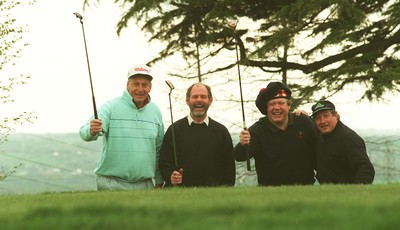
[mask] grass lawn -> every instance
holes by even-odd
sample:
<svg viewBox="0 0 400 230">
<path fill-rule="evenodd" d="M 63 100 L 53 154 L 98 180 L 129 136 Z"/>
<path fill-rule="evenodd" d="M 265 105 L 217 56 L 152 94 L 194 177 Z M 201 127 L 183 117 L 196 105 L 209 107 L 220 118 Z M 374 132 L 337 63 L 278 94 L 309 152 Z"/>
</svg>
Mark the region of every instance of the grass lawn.
<svg viewBox="0 0 400 230">
<path fill-rule="evenodd" d="M 313 186 L 257 187 L 215 188 L 176 188 L 160 190 L 142 191 L 123 191 L 52 193 L 29 195 L 10 195 L 0 196 L 0 229 L 151 229 L 306 229 L 399 229 L 400 223 L 400 183 L 391 185 L 335 185 Z"/>
</svg>

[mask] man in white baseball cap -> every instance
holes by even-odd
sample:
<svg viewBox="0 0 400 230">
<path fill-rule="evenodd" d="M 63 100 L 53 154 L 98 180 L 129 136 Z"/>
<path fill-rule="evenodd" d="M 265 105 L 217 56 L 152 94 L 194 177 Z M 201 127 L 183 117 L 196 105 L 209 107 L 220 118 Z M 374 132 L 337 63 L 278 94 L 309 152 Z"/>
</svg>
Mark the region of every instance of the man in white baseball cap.
<svg viewBox="0 0 400 230">
<path fill-rule="evenodd" d="M 164 126 L 161 112 L 159 108 L 151 99 L 149 94 L 152 87 L 151 83 L 153 76 L 150 68 L 146 65 L 141 64 L 134 66 L 128 70 L 126 89 L 121 96 L 107 102 L 98 109 L 98 119 L 90 118 L 86 124 L 80 128 L 80 135 L 83 140 L 88 141 L 93 141 L 97 140 L 99 136 L 103 136 L 103 146 L 97 166 L 95 170 L 97 186 L 97 190 L 120 190 L 162 188 L 163 180 L 158 168 L 158 158 L 164 135 Z"/>
</svg>

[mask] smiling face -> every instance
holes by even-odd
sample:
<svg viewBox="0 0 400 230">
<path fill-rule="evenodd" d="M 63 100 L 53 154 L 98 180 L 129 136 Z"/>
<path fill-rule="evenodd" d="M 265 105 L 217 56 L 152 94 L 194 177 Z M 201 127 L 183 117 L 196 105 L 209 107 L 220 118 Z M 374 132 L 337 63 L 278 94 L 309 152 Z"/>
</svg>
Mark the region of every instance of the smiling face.
<svg viewBox="0 0 400 230">
<path fill-rule="evenodd" d="M 332 112 L 332 110 L 323 110 L 314 115 L 313 116 L 314 122 L 318 130 L 324 135 L 331 133 L 335 128 L 339 118 L 339 116 L 336 112 Z"/>
<path fill-rule="evenodd" d="M 278 98 L 276 99 L 272 99 L 267 102 L 267 114 L 269 121 L 279 128 L 284 129 L 286 128 L 288 121 L 288 114 L 291 107 L 288 99 L 284 98 Z"/>
<path fill-rule="evenodd" d="M 151 90 L 151 83 L 150 78 L 144 75 L 137 75 L 137 76 L 129 78 L 128 82 L 127 83 L 127 89 L 130 94 L 133 98 L 134 102 L 138 108 L 142 108 L 145 104 L 145 103 L 148 99 L 149 94 Z"/>
<path fill-rule="evenodd" d="M 204 85 L 200 84 L 195 84 L 192 88 L 189 95 L 186 98 L 186 102 L 190 109 L 190 115 L 195 122 L 200 122 L 204 120 L 207 114 L 208 109 L 210 106 L 213 100 L 213 98 L 209 96 L 208 90 L 207 89 Z"/>
</svg>

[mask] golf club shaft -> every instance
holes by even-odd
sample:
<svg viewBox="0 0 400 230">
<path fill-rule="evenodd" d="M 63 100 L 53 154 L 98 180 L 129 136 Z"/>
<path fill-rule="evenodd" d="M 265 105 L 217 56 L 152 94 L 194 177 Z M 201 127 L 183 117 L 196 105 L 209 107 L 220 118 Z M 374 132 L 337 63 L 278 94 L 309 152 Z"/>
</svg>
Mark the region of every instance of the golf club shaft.
<svg viewBox="0 0 400 230">
<path fill-rule="evenodd" d="M 239 59 L 238 44 L 236 43 L 235 47 L 236 51 L 237 65 L 239 81 L 240 94 L 241 102 L 242 113 L 243 125 L 243 129 L 246 130 L 247 130 L 246 122 L 245 120 L 244 105 L 242 89 L 241 77 Z M 251 171 L 250 159 L 249 154 L 249 147 L 247 144 L 245 147 L 246 155 L 247 171 Z"/>
<path fill-rule="evenodd" d="M 175 166 L 178 171 L 178 166 L 176 150 L 175 137 L 174 132 L 173 117 L 172 108 L 171 97 L 169 100 L 170 102 L 171 124 L 172 137 L 173 147 L 174 156 Z"/>
<path fill-rule="evenodd" d="M 174 161 L 176 170 L 179 170 L 178 165 L 176 149 L 175 135 L 174 128 L 173 112 L 172 109 L 171 94 L 173 89 L 175 89 L 174 85 L 170 81 L 166 80 L 166 84 L 168 85 L 170 89 L 169 98 L 170 109 L 171 123 L 172 139 L 173 145 Z"/>
<path fill-rule="evenodd" d="M 98 117 L 96 105 L 94 93 L 92 80 L 90 66 L 89 60 L 87 47 L 85 33 L 83 22 L 83 17 L 78 13 L 74 13 L 75 16 L 80 19 L 80 21 L 82 29 L 83 36 L 85 49 L 87 63 L 89 76 L 91 89 L 92 98 L 94 113 L 94 118 L 97 119 L 98 119 Z"/>
<path fill-rule="evenodd" d="M 241 76 L 240 72 L 239 57 L 237 45 L 236 46 L 236 50 L 237 66 L 238 71 L 239 85 L 240 90 L 241 106 L 242 112 L 243 128 L 246 129 L 247 129 L 245 118 L 244 107 L 243 96 L 242 89 Z"/>
</svg>

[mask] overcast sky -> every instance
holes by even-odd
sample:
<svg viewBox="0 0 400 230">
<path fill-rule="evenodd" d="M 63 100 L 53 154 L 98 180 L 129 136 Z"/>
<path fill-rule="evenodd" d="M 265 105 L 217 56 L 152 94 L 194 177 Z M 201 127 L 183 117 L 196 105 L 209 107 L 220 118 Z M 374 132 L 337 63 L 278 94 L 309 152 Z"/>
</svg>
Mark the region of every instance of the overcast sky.
<svg viewBox="0 0 400 230">
<path fill-rule="evenodd" d="M 115 31 L 116 24 L 121 16 L 122 10 L 108 1 L 101 1 L 99 6 L 83 12 L 81 1 L 61 0 L 39 0 L 35 5 L 29 7 L 29 13 L 21 12 L 19 19 L 29 25 L 30 31 L 26 36 L 26 41 L 31 45 L 24 49 L 23 57 L 20 61 L 18 67 L 20 72 L 31 74 L 31 78 L 27 85 L 17 87 L 14 93 L 15 103 L 4 108 L 16 111 L 33 111 L 38 117 L 34 124 L 28 124 L 16 127 L 17 132 L 44 133 L 54 133 L 77 132 L 86 121 L 92 113 L 91 94 L 81 25 L 79 21 L 72 13 L 80 12 L 85 18 L 84 23 L 95 95 L 98 106 L 112 98 L 121 95 L 126 86 L 126 75 L 129 68 L 133 65 L 149 61 L 156 52 L 146 41 L 146 39 L 133 24 L 118 37 Z M 389 103 L 362 104 L 356 103 L 357 91 L 342 95 L 346 100 L 338 99 L 335 103 L 343 121 L 354 129 L 399 129 L 398 117 L 400 109 L 400 100 L 398 96 L 391 98 Z M 155 66 L 153 70 L 157 76 L 154 84 L 152 93 L 154 100 L 161 108 L 167 126 L 169 125 L 168 94 L 168 88 L 164 83 L 166 79 L 165 73 L 161 67 Z M 251 125 L 255 120 L 248 120 L 247 125 Z M 309 105 L 306 109 L 309 112 Z"/>
</svg>

